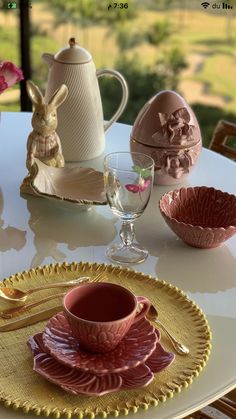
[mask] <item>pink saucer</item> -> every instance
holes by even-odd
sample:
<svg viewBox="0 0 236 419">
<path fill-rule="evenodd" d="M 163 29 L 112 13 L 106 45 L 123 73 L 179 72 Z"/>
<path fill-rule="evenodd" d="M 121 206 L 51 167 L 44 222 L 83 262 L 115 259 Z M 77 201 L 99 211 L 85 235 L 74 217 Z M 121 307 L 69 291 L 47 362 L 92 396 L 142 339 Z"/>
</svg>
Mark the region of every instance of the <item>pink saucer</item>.
<svg viewBox="0 0 236 419">
<path fill-rule="evenodd" d="M 102 354 L 94 354 L 82 349 L 77 338 L 72 335 L 71 328 L 63 312 L 61 312 L 52 317 L 48 322 L 43 334 L 43 343 L 47 351 L 59 362 L 69 367 L 78 369 L 92 373 L 102 374 L 107 373 L 115 373 L 127 370 L 136 367 L 145 361 L 152 353 L 155 350 L 156 344 L 160 337 L 160 333 L 144 318 L 139 321 L 132 326 L 127 334 L 115 349 L 110 352 Z"/>
<path fill-rule="evenodd" d="M 159 372 L 168 366 L 174 360 L 174 354 L 166 352 L 159 342 L 157 342 L 155 350 L 146 362 L 134 368 L 116 373 L 110 373 L 99 375 L 94 374 L 90 372 L 80 371 L 61 364 L 48 353 L 43 343 L 42 333 L 39 333 L 29 338 L 28 343 L 29 348 L 32 353 L 34 361 L 33 369 L 38 373 L 49 381 L 59 386 L 66 391 L 75 394 L 94 395 L 99 396 L 116 391 L 125 389 L 140 388 L 147 386 L 153 380 L 155 372 Z"/>
</svg>

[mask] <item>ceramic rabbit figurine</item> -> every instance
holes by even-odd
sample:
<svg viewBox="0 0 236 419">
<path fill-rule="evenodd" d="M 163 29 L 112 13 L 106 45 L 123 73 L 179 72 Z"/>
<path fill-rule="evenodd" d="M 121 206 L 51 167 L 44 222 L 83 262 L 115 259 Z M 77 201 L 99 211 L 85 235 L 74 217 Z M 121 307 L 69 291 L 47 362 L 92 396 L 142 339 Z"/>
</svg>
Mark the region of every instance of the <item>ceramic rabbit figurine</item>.
<svg viewBox="0 0 236 419">
<path fill-rule="evenodd" d="M 32 124 L 33 130 L 29 135 L 27 143 L 27 156 L 26 165 L 30 173 L 31 172 L 35 157 L 37 158 L 47 165 L 55 167 L 64 167 L 64 157 L 63 157 L 60 139 L 56 132 L 57 124 L 57 109 L 66 99 L 68 92 L 68 88 L 63 84 L 55 91 L 47 102 L 45 100 L 39 88 L 31 81 L 27 81 L 27 92 L 34 106 L 34 110 L 32 118 Z"/>
</svg>

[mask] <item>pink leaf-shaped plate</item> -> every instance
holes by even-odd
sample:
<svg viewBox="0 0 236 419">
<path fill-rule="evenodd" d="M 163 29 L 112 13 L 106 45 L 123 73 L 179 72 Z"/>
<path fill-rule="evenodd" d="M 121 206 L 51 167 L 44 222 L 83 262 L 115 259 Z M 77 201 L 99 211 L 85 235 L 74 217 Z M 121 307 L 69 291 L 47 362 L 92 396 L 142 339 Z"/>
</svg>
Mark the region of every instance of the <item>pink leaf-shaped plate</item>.
<svg viewBox="0 0 236 419">
<path fill-rule="evenodd" d="M 152 353 L 155 349 L 156 343 L 159 339 L 160 335 L 148 321 L 144 318 L 132 326 L 129 331 L 116 348 L 110 352 L 102 354 L 95 354 L 85 351 L 80 345 L 78 339 L 73 336 L 70 325 L 62 312 L 52 317 L 48 322 L 43 333 L 43 342 L 46 349 L 49 353 L 61 363 L 70 367 L 99 374 L 120 372 L 137 366 L 145 361 Z"/>
<path fill-rule="evenodd" d="M 152 353 L 149 366 L 145 363 L 131 369 L 117 373 L 110 373 L 97 375 L 93 373 L 79 370 L 71 368 L 60 363 L 48 353 L 43 343 L 42 333 L 39 333 L 29 338 L 28 343 L 29 348 L 32 353 L 34 361 L 34 370 L 49 381 L 57 385 L 66 391 L 75 394 L 82 394 L 90 396 L 99 396 L 119 390 L 145 387 L 154 379 L 154 372 L 159 372 L 168 366 L 174 360 L 174 355 L 165 351 L 158 342 L 155 351 Z M 150 370 L 153 366 L 154 370 Z"/>
</svg>

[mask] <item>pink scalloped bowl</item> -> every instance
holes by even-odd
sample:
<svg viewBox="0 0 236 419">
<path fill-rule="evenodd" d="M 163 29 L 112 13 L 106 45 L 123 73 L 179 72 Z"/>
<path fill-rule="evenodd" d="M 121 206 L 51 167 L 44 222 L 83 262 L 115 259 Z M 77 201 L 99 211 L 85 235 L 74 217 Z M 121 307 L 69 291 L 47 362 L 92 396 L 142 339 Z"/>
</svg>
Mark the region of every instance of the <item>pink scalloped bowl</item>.
<svg viewBox="0 0 236 419">
<path fill-rule="evenodd" d="M 212 248 L 217 247 L 236 233 L 236 196 L 213 188 L 214 187 L 197 186 L 199 187 L 182 188 L 171 191 L 163 195 L 159 202 L 160 211 L 166 222 L 175 234 L 179 237 L 186 243 L 194 247 L 201 248 Z"/>
</svg>

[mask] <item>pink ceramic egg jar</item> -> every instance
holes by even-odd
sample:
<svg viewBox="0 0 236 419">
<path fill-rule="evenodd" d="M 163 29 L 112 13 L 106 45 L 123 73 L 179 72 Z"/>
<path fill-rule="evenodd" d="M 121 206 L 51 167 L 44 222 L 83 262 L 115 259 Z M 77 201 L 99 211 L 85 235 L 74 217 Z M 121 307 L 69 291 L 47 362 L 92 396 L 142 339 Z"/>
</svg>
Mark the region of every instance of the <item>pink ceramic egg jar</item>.
<svg viewBox="0 0 236 419">
<path fill-rule="evenodd" d="M 148 101 L 140 111 L 134 123 L 131 134 L 130 141 L 130 148 L 132 152 L 140 152 L 151 156 L 155 162 L 155 176 L 154 183 L 161 185 L 168 185 L 177 184 L 183 182 L 195 164 L 200 154 L 202 146 L 201 134 L 198 122 L 192 109 L 180 95 L 174 91 L 166 90 L 158 93 Z"/>
</svg>

